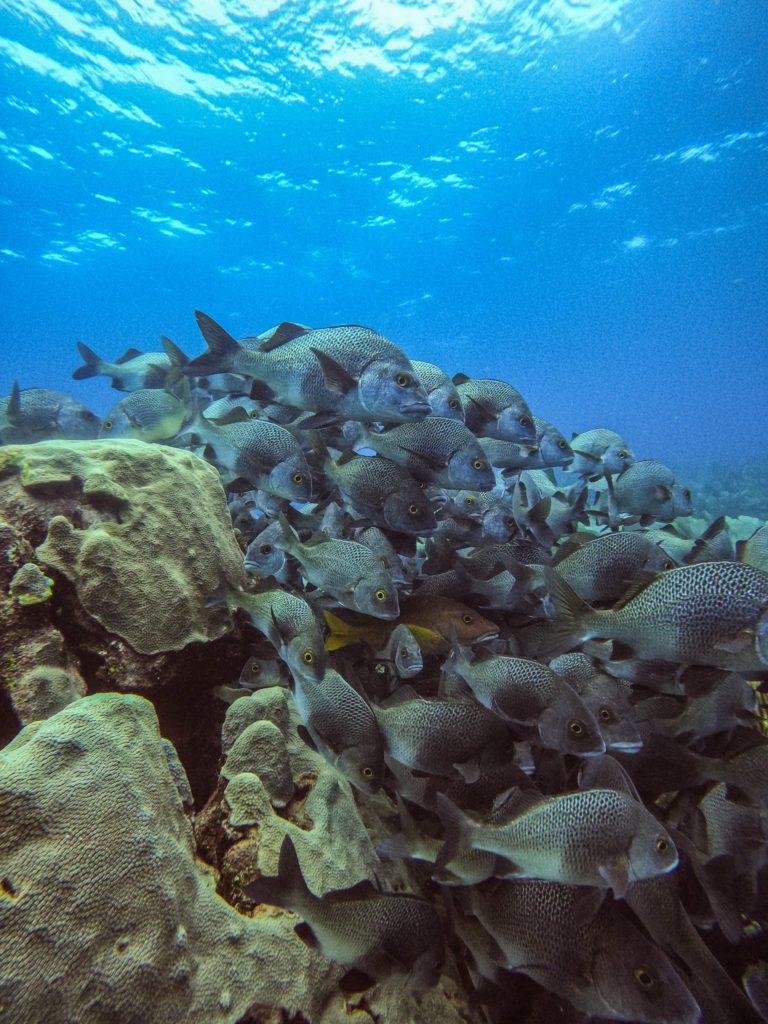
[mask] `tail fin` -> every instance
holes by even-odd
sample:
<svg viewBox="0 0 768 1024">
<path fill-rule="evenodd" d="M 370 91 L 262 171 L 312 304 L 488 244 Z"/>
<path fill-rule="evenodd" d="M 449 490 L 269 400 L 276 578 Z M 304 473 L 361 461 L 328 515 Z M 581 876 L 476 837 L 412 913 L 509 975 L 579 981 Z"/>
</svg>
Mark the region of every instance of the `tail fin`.
<svg viewBox="0 0 768 1024">
<path fill-rule="evenodd" d="M 326 623 L 331 631 L 325 643 L 326 650 L 333 651 L 353 644 L 358 641 L 358 629 L 353 625 L 347 622 L 326 609 L 323 609 L 323 613 Z"/>
<path fill-rule="evenodd" d="M 437 793 L 437 810 L 444 827 L 444 843 L 435 862 L 435 874 L 439 873 L 458 855 L 467 851 L 470 847 L 471 831 L 473 823 L 455 803 L 443 793 Z"/>
<path fill-rule="evenodd" d="M 555 570 L 544 568 L 544 574 L 548 595 L 544 603 L 550 602 L 555 615 L 547 621 L 546 642 L 546 651 L 553 652 L 552 656 L 567 650 L 584 640 L 590 638 L 591 633 L 586 634 L 583 625 L 583 616 L 595 614 L 593 609 L 576 594 L 561 576 Z"/>
<path fill-rule="evenodd" d="M 281 846 L 278 865 L 278 873 L 276 877 L 260 877 L 243 888 L 244 893 L 256 903 L 266 903 L 298 912 L 311 894 L 304 879 L 294 845 L 290 836 L 286 835 Z"/>
<path fill-rule="evenodd" d="M 183 372 L 188 375 L 198 376 L 231 371 L 234 357 L 241 349 L 240 344 L 222 327 L 208 315 L 199 311 L 194 311 L 198 325 L 208 346 L 208 352 L 189 361 L 184 367 Z"/>
<path fill-rule="evenodd" d="M 78 342 L 77 345 L 80 354 L 84 361 L 84 365 L 76 369 L 72 375 L 74 380 L 80 380 L 89 378 L 102 374 L 104 364 L 102 359 L 91 349 L 82 342 Z"/>
</svg>

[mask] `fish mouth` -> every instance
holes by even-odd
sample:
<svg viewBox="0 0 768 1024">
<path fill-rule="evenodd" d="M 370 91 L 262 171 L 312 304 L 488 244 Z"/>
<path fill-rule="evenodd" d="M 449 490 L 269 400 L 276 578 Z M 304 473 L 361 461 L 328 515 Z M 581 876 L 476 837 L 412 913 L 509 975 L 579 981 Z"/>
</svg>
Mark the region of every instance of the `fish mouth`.
<svg viewBox="0 0 768 1024">
<path fill-rule="evenodd" d="M 483 643 L 492 640 L 496 639 L 500 636 L 499 631 L 490 631 L 474 639 L 473 643 Z"/>
<path fill-rule="evenodd" d="M 617 751 L 628 754 L 637 753 L 642 749 L 643 745 L 642 739 L 637 741 L 627 741 L 612 743 L 608 745 L 608 751 Z"/>
<path fill-rule="evenodd" d="M 426 415 L 431 413 L 431 406 L 425 402 L 416 402 L 401 406 L 400 410 L 403 415 L 413 416 Z"/>
</svg>

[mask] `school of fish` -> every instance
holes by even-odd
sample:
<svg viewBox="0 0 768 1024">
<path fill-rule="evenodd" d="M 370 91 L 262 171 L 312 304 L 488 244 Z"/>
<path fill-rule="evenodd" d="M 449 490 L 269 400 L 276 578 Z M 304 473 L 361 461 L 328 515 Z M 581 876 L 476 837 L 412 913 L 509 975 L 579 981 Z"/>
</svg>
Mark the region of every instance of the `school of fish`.
<svg viewBox="0 0 768 1024">
<path fill-rule="evenodd" d="M 319 897 L 309 889 L 290 837 L 281 848 L 278 876 L 259 878 L 245 889 L 250 900 L 285 907 L 298 915 L 297 935 L 346 968 L 360 988 L 394 972 L 418 995 L 436 984 L 448 961 L 473 988 L 487 1021 L 527 1020 L 515 1007 L 521 973 L 568 1006 L 569 1020 L 605 1019 L 656 1024 L 726 1024 L 765 1020 L 765 930 L 768 925 L 768 739 L 761 699 L 768 677 L 768 525 L 735 545 L 722 518 L 693 538 L 674 521 L 693 515 L 693 496 L 667 466 L 637 459 L 623 437 L 602 426 L 571 437 L 534 415 L 520 392 L 502 380 L 472 378 L 412 359 L 377 331 L 357 325 L 312 328 L 288 322 L 238 341 L 207 314 L 196 313 L 207 350 L 191 359 L 166 337 L 159 352 L 130 351 L 109 363 L 81 342 L 76 381 L 102 374 L 124 395 L 102 421 L 69 394 L 17 387 L 0 404 L 0 444 L 47 439 L 130 438 L 187 448 L 220 471 L 252 586 L 248 591 L 217 590 L 209 599 L 238 611 L 253 629 L 253 651 L 236 686 L 218 686 L 220 699 L 232 702 L 263 686 L 289 686 L 307 739 L 354 788 L 357 801 L 388 799 L 391 830 L 377 854 L 411 862 L 412 893 L 388 893 L 368 883 Z"/>
</svg>

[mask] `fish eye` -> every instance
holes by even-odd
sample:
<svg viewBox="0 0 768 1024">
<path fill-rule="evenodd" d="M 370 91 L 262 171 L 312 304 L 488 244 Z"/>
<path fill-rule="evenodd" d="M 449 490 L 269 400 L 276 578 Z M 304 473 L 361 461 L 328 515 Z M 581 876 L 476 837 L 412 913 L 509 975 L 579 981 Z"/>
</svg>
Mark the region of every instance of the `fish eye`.
<svg viewBox="0 0 768 1024">
<path fill-rule="evenodd" d="M 663 570 L 668 570 L 673 568 L 675 563 L 672 560 L 668 559 L 664 561 L 663 566 L 662 565 Z"/>
<path fill-rule="evenodd" d="M 382 587 L 375 592 L 375 599 L 380 602 L 385 600 L 387 596 L 387 593 Z"/>
<path fill-rule="evenodd" d="M 686 499 L 690 499 L 691 497 L 691 492 L 688 488 L 683 490 L 683 495 Z"/>
<path fill-rule="evenodd" d="M 604 706 L 599 709 L 599 715 L 602 720 L 607 722 L 611 720 L 613 716 L 609 708 Z"/>
<path fill-rule="evenodd" d="M 467 613 L 466 613 L 462 615 L 462 621 L 466 624 L 470 624 L 473 620 L 473 616 Z"/>
<path fill-rule="evenodd" d="M 107 430 L 111 429 L 113 426 L 113 421 L 110 419 L 105 419 L 102 424 L 102 429 L 106 429 Z"/>
<path fill-rule="evenodd" d="M 617 452 L 617 456 L 622 459 L 626 458 L 628 456 L 628 452 L 624 450 L 620 450 Z"/>
<path fill-rule="evenodd" d="M 254 418 L 254 419 L 259 417 L 259 410 L 257 409 L 252 409 L 248 414 L 250 418 Z"/>
<path fill-rule="evenodd" d="M 395 378 L 397 385 L 402 388 L 408 387 L 412 383 L 412 378 L 410 374 L 406 373 L 398 373 Z"/>
<path fill-rule="evenodd" d="M 374 774 L 373 768 L 368 767 L 364 767 L 362 770 L 362 775 L 367 778 L 372 778 Z"/>
<path fill-rule="evenodd" d="M 303 475 L 298 472 L 293 475 L 292 479 L 295 484 L 299 485 L 303 483 Z"/>
<path fill-rule="evenodd" d="M 634 975 L 637 981 L 645 988 L 651 988 L 655 984 L 655 980 L 651 972 L 646 968 L 641 966 L 634 969 Z"/>
<path fill-rule="evenodd" d="M 411 504 L 408 508 L 408 512 L 413 515 L 417 514 L 419 510 L 417 505 L 413 504 Z"/>
<path fill-rule="evenodd" d="M 314 652 L 308 649 L 304 651 L 302 657 L 305 664 L 310 665 L 314 663 L 315 659 Z"/>
<path fill-rule="evenodd" d="M 448 406 L 452 409 L 457 409 L 461 406 L 457 399 L 450 399 L 448 402 Z"/>
<path fill-rule="evenodd" d="M 267 544 L 262 544 L 259 549 L 261 554 L 265 555 L 269 555 L 273 550 L 271 545 Z"/>
<path fill-rule="evenodd" d="M 530 417 L 526 415 L 520 415 L 518 422 L 523 426 L 532 426 L 533 423 Z"/>
<path fill-rule="evenodd" d="M 515 525 L 515 521 L 514 517 L 510 516 L 505 519 L 505 524 L 509 526 L 511 526 Z"/>
<path fill-rule="evenodd" d="M 473 467 L 477 470 L 481 470 L 486 467 L 486 463 L 483 460 L 477 459 L 473 461 Z"/>
<path fill-rule="evenodd" d="M 475 498 L 472 496 L 467 496 L 465 499 L 465 504 L 470 505 L 475 503 Z"/>
<path fill-rule="evenodd" d="M 250 673 L 257 674 L 261 672 L 261 664 L 258 662 L 253 662 L 250 667 Z"/>
<path fill-rule="evenodd" d="M 560 439 L 557 444 L 560 449 L 563 450 L 567 447 L 567 444 L 564 439 Z"/>
<path fill-rule="evenodd" d="M 582 723 L 578 720 L 572 720 L 568 726 L 570 732 L 576 736 L 581 736 L 584 732 L 584 728 Z"/>
<path fill-rule="evenodd" d="M 669 850 L 670 846 L 668 841 L 665 837 L 661 836 L 656 839 L 656 848 L 657 852 L 661 853 L 665 853 Z"/>
</svg>

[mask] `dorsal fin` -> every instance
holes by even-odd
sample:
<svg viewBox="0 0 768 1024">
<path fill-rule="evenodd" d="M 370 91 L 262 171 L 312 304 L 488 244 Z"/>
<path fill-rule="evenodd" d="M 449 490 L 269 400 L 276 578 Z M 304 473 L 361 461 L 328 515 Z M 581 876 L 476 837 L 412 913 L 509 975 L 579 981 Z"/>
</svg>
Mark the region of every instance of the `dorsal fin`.
<svg viewBox="0 0 768 1024">
<path fill-rule="evenodd" d="M 115 365 L 121 365 L 132 359 L 136 358 L 144 354 L 141 351 L 134 347 L 130 347 L 119 357 L 115 361 Z"/>
<path fill-rule="evenodd" d="M 635 598 L 662 574 L 648 569 L 639 570 L 627 589 L 616 604 L 612 606 L 612 610 L 617 610 L 622 608 Z"/>
<path fill-rule="evenodd" d="M 457 373 L 451 378 L 453 385 L 458 385 L 469 381 L 471 378 L 467 375 L 463 373 Z"/>
<path fill-rule="evenodd" d="M 164 351 L 173 365 L 178 366 L 186 365 L 189 361 L 189 357 L 170 339 L 165 336 L 161 336 L 161 344 Z"/>
<path fill-rule="evenodd" d="M 322 370 L 325 386 L 330 390 L 345 395 L 357 385 L 357 379 L 347 371 L 345 367 L 326 353 L 315 347 L 310 348 L 320 364 Z"/>
<path fill-rule="evenodd" d="M 269 352 L 294 339 L 308 333 L 308 329 L 293 322 L 286 321 L 280 323 L 269 338 L 262 342 L 258 349 L 263 352 Z"/>
<path fill-rule="evenodd" d="M 368 899 L 380 894 L 380 891 L 370 879 L 363 879 L 354 885 L 346 889 L 340 890 L 336 890 L 325 893 L 322 899 L 332 903 L 339 903 L 363 900 Z"/>
<path fill-rule="evenodd" d="M 17 381 L 13 381 L 11 392 L 6 409 L 6 415 L 11 422 L 20 415 L 21 410 L 20 401 L 20 389 Z"/>
</svg>

